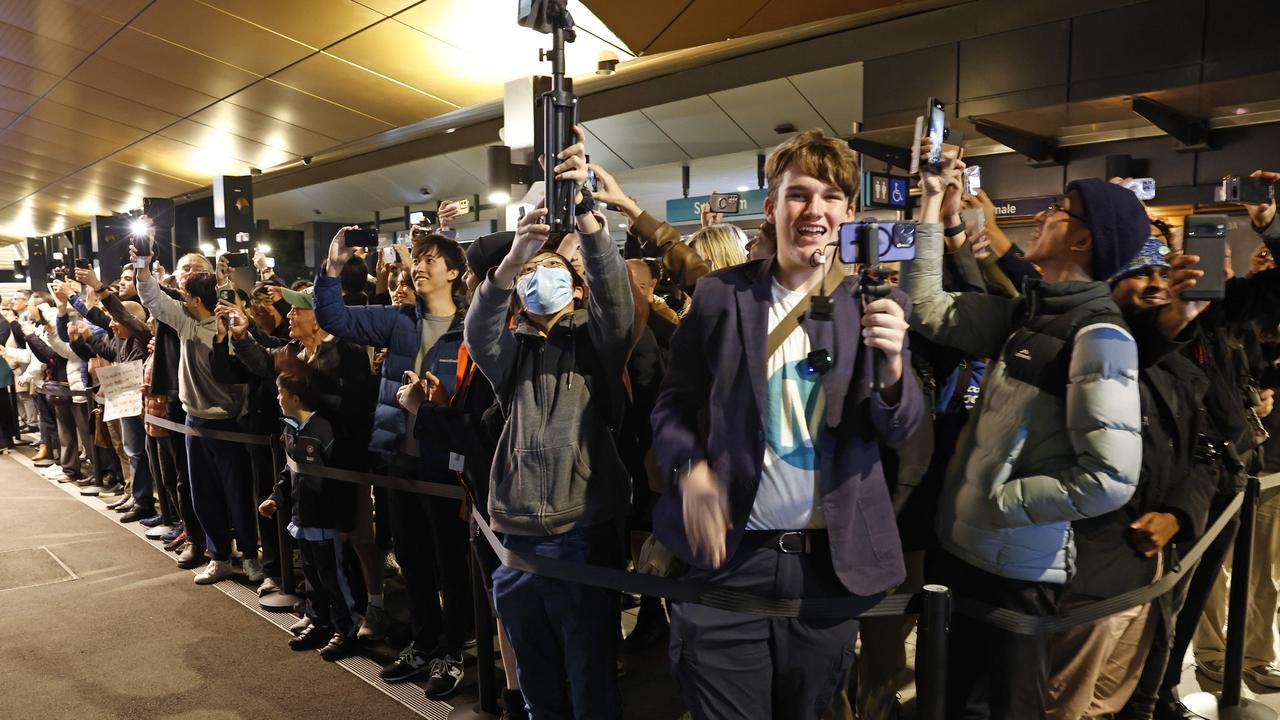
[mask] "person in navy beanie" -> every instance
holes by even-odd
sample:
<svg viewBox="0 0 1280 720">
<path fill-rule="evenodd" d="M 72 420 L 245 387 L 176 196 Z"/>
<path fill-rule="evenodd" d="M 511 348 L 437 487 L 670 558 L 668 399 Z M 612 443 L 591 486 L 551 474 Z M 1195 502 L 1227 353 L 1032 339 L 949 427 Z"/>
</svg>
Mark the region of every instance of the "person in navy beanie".
<svg viewBox="0 0 1280 720">
<path fill-rule="evenodd" d="M 1097 280 L 1107 281 L 1123 269 L 1139 253 L 1150 234 L 1150 220 L 1144 207 L 1133 192 L 1123 186 L 1098 178 L 1085 178 L 1068 183 L 1067 194 L 1077 193 L 1081 206 L 1079 215 L 1083 215 L 1092 237 L 1092 277 Z"/>
</svg>

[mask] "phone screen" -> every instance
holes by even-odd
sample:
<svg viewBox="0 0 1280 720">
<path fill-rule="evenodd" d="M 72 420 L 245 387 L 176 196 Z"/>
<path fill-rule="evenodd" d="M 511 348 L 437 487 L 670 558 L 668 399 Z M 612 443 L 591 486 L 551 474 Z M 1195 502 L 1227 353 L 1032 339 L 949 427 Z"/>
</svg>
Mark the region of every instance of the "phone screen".
<svg viewBox="0 0 1280 720">
<path fill-rule="evenodd" d="M 936 98 L 930 98 L 927 113 L 928 136 L 931 141 L 931 148 L 928 157 L 923 160 L 929 168 L 935 171 L 940 170 L 942 155 L 942 147 L 945 137 L 945 121 L 944 104 Z"/>
<path fill-rule="evenodd" d="M 377 231 L 364 229 L 350 230 L 344 234 L 345 247 L 376 247 L 379 241 Z"/>
<path fill-rule="evenodd" d="M 965 190 L 967 195 L 976 196 L 977 190 L 981 188 L 981 166 L 974 165 L 966 167 L 964 171 Z"/>
<path fill-rule="evenodd" d="M 383 257 L 383 262 L 387 264 L 395 263 L 397 260 L 397 255 L 394 247 L 386 247 L 382 249 Z"/>
</svg>

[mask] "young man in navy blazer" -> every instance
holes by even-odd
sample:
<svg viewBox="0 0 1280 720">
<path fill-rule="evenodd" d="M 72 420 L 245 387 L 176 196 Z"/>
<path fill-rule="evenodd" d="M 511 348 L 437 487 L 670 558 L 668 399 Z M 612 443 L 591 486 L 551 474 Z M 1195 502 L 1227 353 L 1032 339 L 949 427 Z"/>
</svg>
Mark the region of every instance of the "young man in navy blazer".
<svg viewBox="0 0 1280 720">
<path fill-rule="evenodd" d="M 692 603 L 672 603 L 671 658 L 694 718 L 819 718 L 842 686 L 852 660 L 858 623 L 852 616 L 904 579 L 905 571 L 894 514 L 881 466 L 878 443 L 900 441 L 915 429 L 923 411 L 922 393 L 908 367 L 906 303 L 902 295 L 874 300 L 858 295 L 858 276 L 847 276 L 829 293 L 833 304 L 828 318 L 809 312 L 767 357 L 767 336 L 815 288 L 835 286 L 834 251 L 841 223 L 853 221 L 859 174 L 855 159 L 844 141 L 810 130 L 780 145 L 767 161 L 766 217 L 777 232 L 777 255 L 710 274 L 699 280 L 690 311 L 673 338 L 669 371 L 652 419 L 658 461 L 672 481 L 654 513 L 655 533 L 666 546 L 691 565 L 689 579 L 776 599 L 850 598 L 838 613 L 806 608 L 794 619 L 720 610 Z M 881 353 L 882 391 L 873 391 L 873 352 Z"/>
</svg>

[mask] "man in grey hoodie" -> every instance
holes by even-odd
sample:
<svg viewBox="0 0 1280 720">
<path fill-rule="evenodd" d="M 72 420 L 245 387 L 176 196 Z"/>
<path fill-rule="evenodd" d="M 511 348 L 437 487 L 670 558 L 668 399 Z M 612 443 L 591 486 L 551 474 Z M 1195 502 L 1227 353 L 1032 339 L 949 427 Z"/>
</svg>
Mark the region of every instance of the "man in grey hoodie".
<svg viewBox="0 0 1280 720">
<path fill-rule="evenodd" d="M 523 216 L 510 252 L 479 286 L 465 321 L 464 336 L 474 362 L 493 385 L 506 417 L 492 470 L 489 509 L 493 524 L 510 550 L 564 560 L 616 567 L 622 565 L 621 522 L 626 515 L 630 492 L 628 476 L 615 446 L 613 432 L 620 421 L 623 394 L 622 379 L 634 316 L 627 269 L 583 184 L 587 171 L 580 127 L 576 144 L 558 154 L 557 177 L 577 184 L 575 215 L 590 298 L 579 308 L 585 288 L 564 257 L 543 249 L 550 237 L 543 208 Z M 619 596 L 613 591 L 545 578 L 503 566 L 494 573 L 494 604 L 515 650 L 521 687 L 532 717 L 621 718 L 621 703 L 616 680 Z M 517 293 L 519 311 L 515 328 L 507 327 L 513 293 Z"/>
<path fill-rule="evenodd" d="M 211 349 L 219 320 L 213 314 L 217 305 L 216 280 L 212 273 L 197 273 L 186 278 L 182 288 L 185 300 L 180 301 L 167 296 L 145 264 L 135 264 L 136 288 L 143 305 L 159 322 L 172 328 L 181 342 L 179 369 L 179 395 L 189 428 L 241 431 L 237 420 L 245 411 L 246 385 L 220 383 L 214 378 L 211 366 Z M 191 435 L 185 437 L 188 468 L 194 509 L 204 529 L 210 562 L 195 578 L 196 584 L 212 584 L 232 575 L 230 560 L 232 528 L 244 559 L 242 568 L 252 583 L 264 579 L 258 553 L 257 525 L 249 483 L 251 476 L 247 455 L 240 444 Z M 131 259 L 137 259 L 134 247 L 130 248 Z"/>
</svg>

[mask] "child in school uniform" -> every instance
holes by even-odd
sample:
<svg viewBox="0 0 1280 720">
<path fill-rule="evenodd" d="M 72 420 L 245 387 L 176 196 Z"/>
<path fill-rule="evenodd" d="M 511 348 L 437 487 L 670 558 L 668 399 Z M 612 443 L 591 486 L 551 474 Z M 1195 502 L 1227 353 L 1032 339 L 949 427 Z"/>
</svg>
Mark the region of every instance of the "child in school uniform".
<svg viewBox="0 0 1280 720">
<path fill-rule="evenodd" d="M 264 517 L 274 516 L 284 492 L 290 492 L 292 515 L 288 529 L 299 545 L 306 582 L 306 622 L 289 642 L 291 649 L 300 650 L 319 648 L 323 659 L 333 661 L 352 654 L 359 620 L 343 568 L 344 544 L 354 525 L 355 484 L 320 478 L 290 470 L 276 482 L 273 494 L 258 507 Z M 329 422 L 314 412 L 308 375 L 303 368 L 287 370 L 277 377 L 278 397 L 283 417 L 283 444 L 286 454 L 297 463 L 325 463 L 330 457 L 334 441 L 333 430 Z"/>
</svg>

